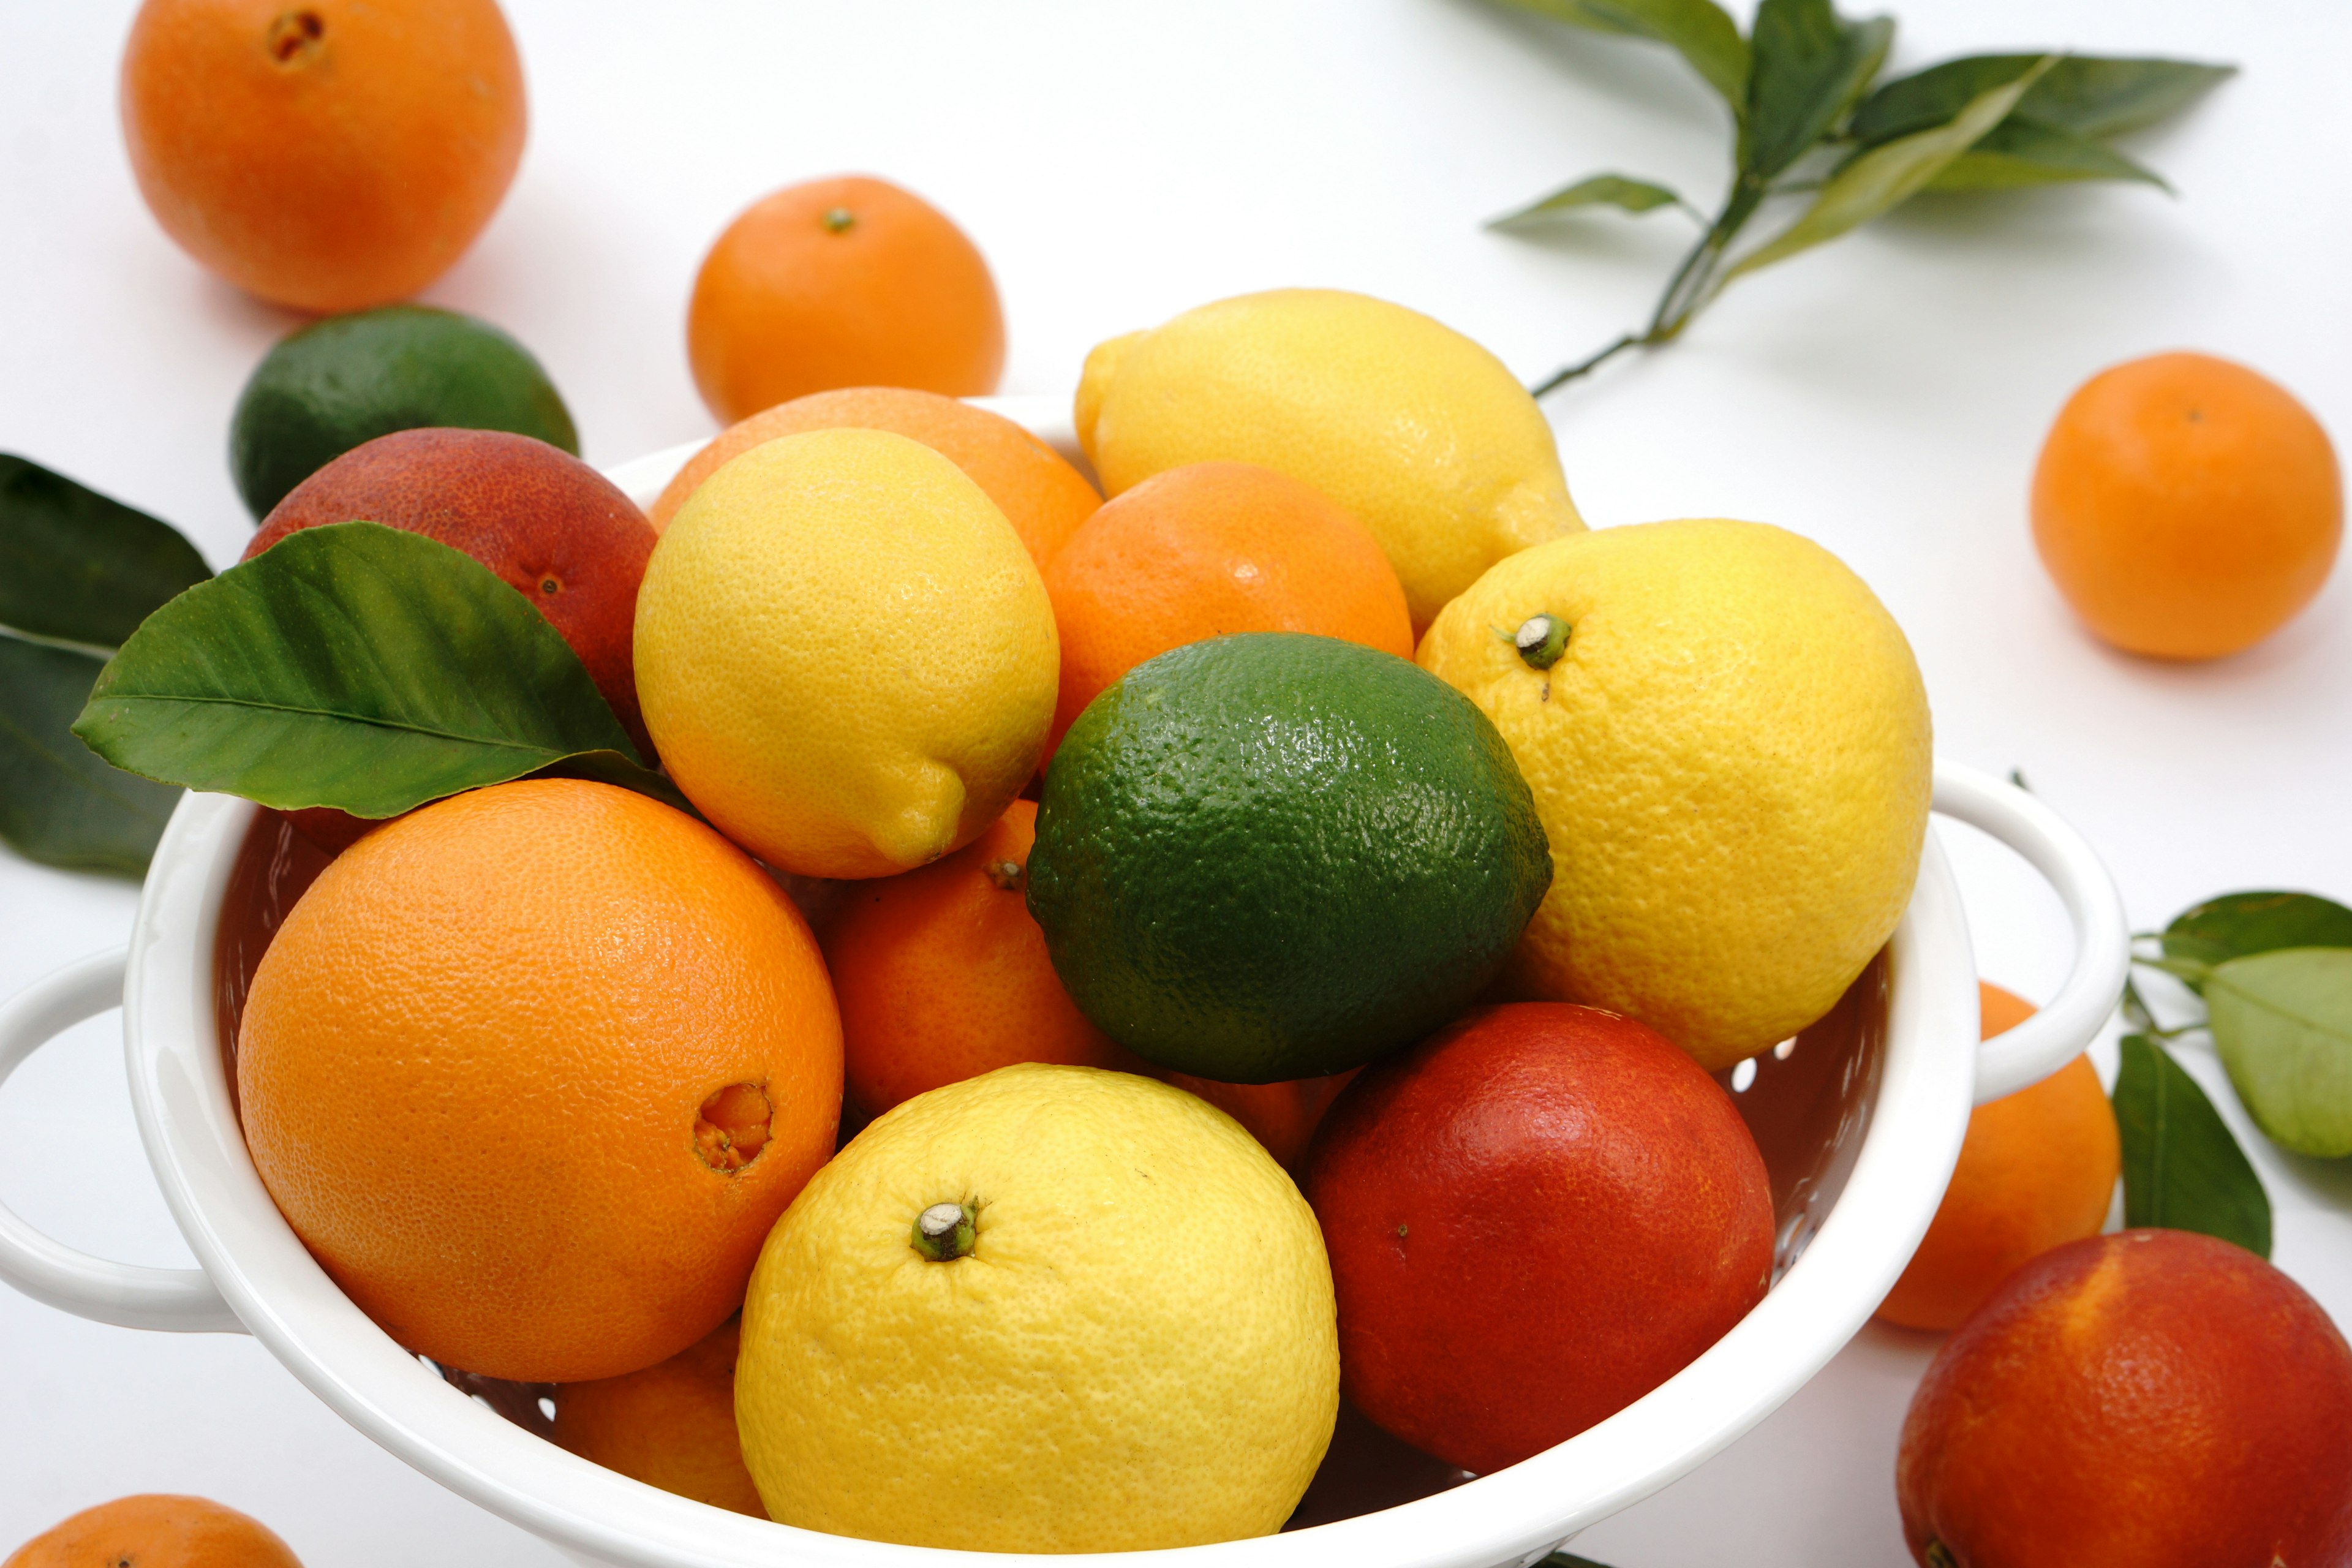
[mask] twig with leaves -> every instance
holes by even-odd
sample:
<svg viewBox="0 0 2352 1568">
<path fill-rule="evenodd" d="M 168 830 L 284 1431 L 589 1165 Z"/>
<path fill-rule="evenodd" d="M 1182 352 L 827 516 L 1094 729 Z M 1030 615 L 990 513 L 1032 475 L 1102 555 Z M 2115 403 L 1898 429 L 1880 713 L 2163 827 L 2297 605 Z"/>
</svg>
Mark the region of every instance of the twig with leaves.
<svg viewBox="0 0 2352 1568">
<path fill-rule="evenodd" d="M 1671 276 L 1648 321 L 1533 388 L 1539 397 L 1625 352 L 1670 344 L 1735 279 L 1845 235 L 1926 191 L 1996 191 L 2043 184 L 2122 179 L 2169 189 L 2159 176 L 2112 146 L 2112 137 L 2152 124 L 2185 107 L 2236 68 L 2165 59 L 2020 53 L 1958 58 L 1882 84 L 1877 79 L 1895 34 L 1893 17 L 1846 20 L 1825 0 L 1761 0 L 1748 37 L 1714 0 L 1502 0 L 1520 9 L 1590 29 L 1651 39 L 1673 47 L 1727 103 L 1735 132 L 1730 183 L 1712 218 L 1665 184 L 1613 173 L 1591 175 L 1488 225 L 1506 231 L 1533 230 L 1600 207 L 1637 215 L 1671 207 L 1689 215 L 1704 230 Z M 1744 232 L 1767 209 L 1809 195 L 1811 201 L 1771 237 L 1742 248 Z"/>
</svg>

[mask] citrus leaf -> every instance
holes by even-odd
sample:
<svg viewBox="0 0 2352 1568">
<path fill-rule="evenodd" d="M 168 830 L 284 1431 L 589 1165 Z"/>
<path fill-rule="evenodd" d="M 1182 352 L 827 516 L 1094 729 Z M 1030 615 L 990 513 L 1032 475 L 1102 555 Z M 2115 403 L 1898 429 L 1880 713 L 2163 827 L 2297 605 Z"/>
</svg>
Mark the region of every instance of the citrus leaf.
<svg viewBox="0 0 2352 1568">
<path fill-rule="evenodd" d="M 2125 1035 L 2113 1100 L 2121 1139 L 2126 1223 L 2130 1227 L 2158 1226 L 2216 1236 L 2266 1258 L 2271 1253 L 2270 1202 L 2249 1160 L 2204 1092 L 2162 1047 L 2142 1034 Z"/>
<path fill-rule="evenodd" d="M 31 635 L 104 647 L 118 647 L 148 614 L 183 590 L 212 575 L 199 552 L 172 526 L 21 457 L 0 453 L 0 623 Z"/>
<path fill-rule="evenodd" d="M 2017 116 L 2093 141 L 2150 124 L 2179 110 L 2235 71 L 2235 67 L 2149 58 L 2124 58 L 2064 55 L 2017 105 Z M 1944 62 L 1883 85 L 1858 108 L 1848 129 L 1864 148 L 1947 123 L 1980 93 L 2022 76 L 2042 56 L 2022 53 L 1969 57 Z"/>
<path fill-rule="evenodd" d="M 362 521 L 303 529 L 160 609 L 131 636 L 100 678 L 74 732 L 115 765 L 161 782 L 235 794 L 282 810 L 326 805 L 371 819 L 394 816 L 429 800 L 559 765 L 684 805 L 668 781 L 646 769 L 576 655 L 529 600 L 472 557 L 434 540 Z"/>
<path fill-rule="evenodd" d="M 1982 191 L 2091 180 L 2116 180 L 2144 183 L 2169 191 L 2169 185 L 2157 174 L 2104 143 L 2074 132 L 2025 118 L 2021 110 L 2015 110 L 1935 177 L 1927 188 L 1937 191 Z"/>
<path fill-rule="evenodd" d="M 1983 92 L 1948 123 L 1859 153 L 1838 170 L 1817 194 L 1812 205 L 1786 230 L 1738 262 L 1726 276 L 1727 281 L 1840 237 L 1892 209 L 1925 186 L 2006 116 L 2033 80 L 2030 74 Z"/>
<path fill-rule="evenodd" d="M 1681 205 L 1681 198 L 1672 189 L 1616 174 L 1595 174 L 1561 189 L 1531 205 L 1490 221 L 1488 229 L 1509 230 L 1549 226 L 1549 220 L 1584 208 L 1601 205 L 1613 206 L 1631 214 L 1643 214 L 1662 206 Z"/>
<path fill-rule="evenodd" d="M 1836 125 L 1870 84 L 1891 45 L 1895 24 L 1885 16 L 1853 24 L 1837 16 L 1828 0 L 1760 0 L 1751 32 L 1752 62 L 1738 153 L 1740 173 L 1755 181 L 1768 181 L 1792 165 Z"/>
<path fill-rule="evenodd" d="M 1744 110 L 1750 53 L 1733 19 L 1713 0 L 1504 0 L 1517 8 L 1593 30 L 1641 37 L 1674 47 L 1738 114 Z"/>
<path fill-rule="evenodd" d="M 2016 80 L 2044 58 L 2035 53 L 1974 56 L 1946 61 L 1880 86 L 1858 107 L 1849 125 L 1849 133 L 1864 148 L 1948 124 L 1968 105 L 1987 91 Z"/>
<path fill-rule="evenodd" d="M 2224 1068 L 2255 1122 L 2273 1142 L 2294 1152 L 2327 1159 L 2352 1155 L 2352 947 L 2297 947 L 2260 952 L 2225 962 L 2212 971 L 2206 986 L 2210 1026 Z"/>
<path fill-rule="evenodd" d="M 180 793 L 111 768 L 73 735 L 70 729 L 105 661 L 89 653 L 0 635 L 0 838 L 28 859 L 61 868 L 142 878 Z"/>
<path fill-rule="evenodd" d="M 2208 968 L 2238 957 L 2278 949 L 2305 947 L 2352 947 L 2352 909 L 2314 894 L 2275 891 L 2248 891 L 2221 895 L 2176 915 L 2160 937 L 2165 957 Z M 2204 989 L 2202 970 L 2194 968 L 2179 976 L 2200 993 Z"/>
</svg>

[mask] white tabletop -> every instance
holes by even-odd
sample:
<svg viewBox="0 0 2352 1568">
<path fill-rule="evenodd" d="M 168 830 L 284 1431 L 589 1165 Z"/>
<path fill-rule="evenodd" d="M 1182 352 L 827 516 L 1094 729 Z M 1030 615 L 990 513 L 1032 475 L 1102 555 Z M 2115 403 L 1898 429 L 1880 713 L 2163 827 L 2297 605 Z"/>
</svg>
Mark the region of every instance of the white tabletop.
<svg viewBox="0 0 2352 1568">
<path fill-rule="evenodd" d="M 1497 237 L 1480 220 L 1586 173 L 1619 169 L 1711 198 L 1723 176 L 1721 110 L 1664 51 L 1533 23 L 1469 0 L 1198 0 L 1159 5 L 908 0 L 886 6 L 759 0 L 656 8 L 605 0 L 509 0 L 531 90 L 530 145 L 506 205 L 473 251 L 425 298 L 497 321 L 537 351 L 571 402 L 591 460 L 606 465 L 710 431 L 683 360 L 683 303 L 701 250 L 737 208 L 774 186 L 835 171 L 885 174 L 944 206 L 987 251 L 1006 300 L 1012 347 L 1003 391 L 1066 394 L 1091 343 L 1221 295 L 1287 283 L 1351 287 L 1421 308 L 1477 338 L 1530 378 L 1612 338 L 1644 311 L 1685 235 L 1675 214 L 1591 222 L 1583 243 Z M 2024 523 L 2026 481 L 2042 431 L 2070 388 L 2108 363 L 2187 346 L 2242 359 L 2291 387 L 2339 432 L 2352 431 L 2352 122 L 2341 100 L 2352 13 L 2314 5 L 1904 0 L 1896 64 L 2032 46 L 2235 60 L 2246 70 L 2189 115 L 2131 143 L 2181 195 L 2117 186 L 1940 201 L 1740 284 L 1675 349 L 1550 400 L 1571 485 L 1594 524 L 1716 513 L 1780 522 L 1833 548 L 1876 588 L 1909 632 L 1927 678 L 1943 755 L 2029 779 L 2107 856 L 2140 925 L 2227 889 L 2305 887 L 2352 900 L 2352 567 L 2283 634 L 2235 660 L 2182 668 L 2116 656 L 2081 633 L 2039 569 Z M 225 565 L 250 529 L 226 471 L 225 426 L 243 377 L 293 319 L 233 293 L 176 252 L 141 205 L 121 152 L 113 87 L 129 0 L 14 0 L 0 17 L 0 443 L 176 522 Z M 249 1340 L 145 1334 L 82 1323 L 0 1289 L 0 1552 L 76 1508 L 137 1489 L 205 1492 L 264 1517 L 316 1568 L 444 1562 L 544 1568 L 553 1549 L 437 1489 L 337 1422 Z M 1893 1436 L 1933 1339 L 1872 1330 L 1761 1430 L 1680 1485 L 1586 1534 L 1577 1549 L 1622 1568 L 1902 1563 L 1892 1497 Z M 0 1198 L 71 1243 L 136 1261 L 187 1261 L 137 1147 L 110 1017 L 39 1056 L 0 1094 Z M 2254 1136 L 2205 1049 L 2182 1052 L 2248 1142 L 2277 1206 L 2277 1261 L 2352 1323 L 2352 1165 L 2289 1161 Z M 135 896 L 128 885 L 42 869 L 0 851 L 0 994 L 127 935 Z M 2065 961 L 2055 906 L 2001 853 L 1951 829 L 1988 976 L 2048 995 Z"/>
</svg>

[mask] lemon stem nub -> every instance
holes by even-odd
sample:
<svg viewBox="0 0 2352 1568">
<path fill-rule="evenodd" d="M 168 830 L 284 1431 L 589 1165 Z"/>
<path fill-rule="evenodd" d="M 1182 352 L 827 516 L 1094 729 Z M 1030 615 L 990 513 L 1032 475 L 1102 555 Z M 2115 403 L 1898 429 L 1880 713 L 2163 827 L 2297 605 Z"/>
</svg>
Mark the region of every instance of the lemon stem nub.
<svg viewBox="0 0 2352 1568">
<path fill-rule="evenodd" d="M 1548 670 L 1562 657 L 1570 636 L 1570 627 L 1564 619 L 1547 614 L 1538 614 L 1522 622 L 1512 639 L 1521 659 L 1533 669 Z"/>
<path fill-rule="evenodd" d="M 962 1258 L 971 1251 L 974 1244 L 976 1211 L 973 1204 L 939 1203 L 926 1208 L 917 1216 L 910 1239 L 913 1249 L 929 1260 L 945 1262 Z"/>
</svg>

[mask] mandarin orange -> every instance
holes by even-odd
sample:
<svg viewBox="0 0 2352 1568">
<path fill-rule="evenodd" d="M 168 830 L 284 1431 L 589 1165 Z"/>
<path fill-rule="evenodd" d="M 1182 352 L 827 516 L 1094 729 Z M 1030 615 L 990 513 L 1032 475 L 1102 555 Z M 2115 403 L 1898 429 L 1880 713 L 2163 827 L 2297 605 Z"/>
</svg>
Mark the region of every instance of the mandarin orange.
<svg viewBox="0 0 2352 1568">
<path fill-rule="evenodd" d="M 511 181 L 524 147 L 526 111 L 520 59 L 495 0 L 146 0 L 134 20 L 122 59 L 120 102 L 130 161 L 142 194 L 168 236 L 203 265 L 252 295 L 301 310 L 347 312 L 403 299 L 426 287 L 458 258 L 489 220 Z"/>
<path fill-rule="evenodd" d="M 0 1568 L 301 1568 L 297 1557 L 279 1537 L 248 1515 L 202 1497 L 167 1494 L 142 1494 L 114 1500 L 73 1515 L 16 1549 Z"/>
<path fill-rule="evenodd" d="M 341 854 L 291 910 L 256 971 L 238 1038 L 236 1076 L 243 1124 L 257 1170 L 286 1218 L 336 1282 L 399 1343 L 446 1365 L 522 1382 L 581 1382 L 649 1367 L 696 1342 L 736 1310 L 768 1227 L 832 1150 L 842 1085 L 838 1016 L 814 939 L 795 908 L 760 866 L 697 820 L 636 794 L 581 780 L 528 780 L 461 794 L 383 825 Z"/>
<path fill-rule="evenodd" d="M 2018 1267 L 2054 1247 L 2098 1233 L 2105 1222 L 2120 1170 L 2120 1139 L 2113 1110 L 2087 1057 L 2078 1057 L 2049 1078 L 1973 1110 L 1958 1164 L 1926 1236 L 1875 1315 L 1901 1326 L 1942 1331 L 1957 1328 Z M 1979 982 L 1982 1037 L 1990 1039 L 2032 1016 L 2032 1005 L 1996 985 Z"/>
<path fill-rule="evenodd" d="M 735 218 L 714 244 L 698 273 L 689 307 L 687 338 L 692 372 L 704 401 L 719 419 L 731 425 L 775 405 L 821 390 L 873 385 L 908 386 L 954 396 L 988 394 L 995 389 L 1004 356 L 1004 325 L 994 281 L 980 251 L 950 218 L 913 194 L 878 178 L 845 176 L 812 181 L 770 194 Z"/>
<path fill-rule="evenodd" d="M 2201 353 L 2174 352 L 2129 362 L 2096 374 L 2074 394 L 2054 421 L 2036 466 L 2032 490 L 2032 532 L 2042 561 L 2063 596 L 2095 635 L 2125 651 L 2168 659 L 2205 659 L 2242 651 L 2280 628 L 2319 592 L 2331 569 L 2344 531 L 2341 479 L 2331 442 L 2315 416 L 2287 390 L 2243 365 Z"/>
<path fill-rule="evenodd" d="M 809 430 L 846 426 L 887 430 L 917 440 L 949 458 L 981 488 L 1006 516 L 1041 571 L 1074 531 L 1103 503 L 1087 479 L 1036 436 L 1010 419 L 939 394 L 908 388 L 856 387 L 816 393 L 764 410 L 728 428 L 693 457 L 658 497 L 648 514 L 658 531 L 708 478 L 735 456 L 772 439 Z"/>
<path fill-rule="evenodd" d="M 562 1447 L 600 1465 L 669 1492 L 762 1520 L 767 1514 L 742 1459 L 733 1405 L 733 1384 L 740 1338 L 740 1319 L 731 1317 L 705 1338 L 662 1363 L 619 1377 L 563 1384 L 554 1394 L 553 1439 Z"/>
</svg>

